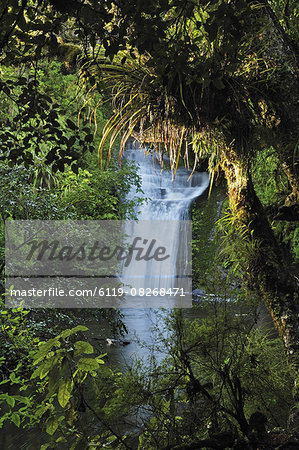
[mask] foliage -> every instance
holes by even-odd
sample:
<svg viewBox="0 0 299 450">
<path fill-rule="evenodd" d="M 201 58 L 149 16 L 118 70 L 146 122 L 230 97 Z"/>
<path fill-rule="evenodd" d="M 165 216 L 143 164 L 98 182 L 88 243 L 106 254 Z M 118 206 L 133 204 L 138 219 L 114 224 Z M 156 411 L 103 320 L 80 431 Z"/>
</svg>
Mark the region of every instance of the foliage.
<svg viewBox="0 0 299 450">
<path fill-rule="evenodd" d="M 232 213 L 231 209 L 227 208 L 220 219 L 217 224 L 218 230 L 222 237 L 221 250 L 219 255 L 223 262 L 223 266 L 229 269 L 230 274 L 234 277 L 245 278 L 249 276 L 251 264 L 254 264 L 256 257 L 259 253 L 261 242 L 254 238 L 253 234 L 245 223 L 242 223 L 242 217 L 238 217 L 237 213 Z"/>
<path fill-rule="evenodd" d="M 293 0 L 287 0 L 289 1 L 281 0 L 270 0 L 271 6 L 277 14 L 279 19 L 280 23 L 291 37 L 295 41 L 297 41 L 299 32 L 298 28 L 298 24 L 299 10 L 297 2 Z"/>
<path fill-rule="evenodd" d="M 228 2 L 204 2 L 197 5 L 188 1 L 184 6 L 174 1 L 164 5 L 152 1 L 146 6 L 140 4 L 136 6 L 131 2 L 119 3 L 114 12 L 115 18 L 113 25 L 117 30 L 118 18 L 123 20 L 124 31 L 114 39 L 113 45 L 109 46 L 98 42 L 86 52 L 90 62 L 81 68 L 96 82 L 106 81 L 111 88 L 116 110 L 107 127 L 107 131 L 114 129 L 111 140 L 123 129 L 123 141 L 127 138 L 133 128 L 140 129 L 141 138 L 150 136 L 152 141 L 160 141 L 166 144 L 171 156 L 173 168 L 181 147 L 180 140 L 186 141 L 197 132 L 205 132 L 213 142 L 214 136 L 213 130 L 218 130 L 229 139 L 234 139 L 241 154 L 255 151 L 252 142 L 253 130 L 257 124 L 272 128 L 279 127 L 286 118 L 283 112 L 279 118 L 273 110 L 278 107 L 277 80 L 285 69 L 284 62 L 275 60 L 258 37 L 267 33 L 269 26 L 267 5 L 242 1 Z M 273 125 L 267 122 L 268 116 L 274 117 Z M 100 34 L 104 43 L 106 37 Z M 177 153 L 173 143 L 175 138 Z"/>
<path fill-rule="evenodd" d="M 55 186 L 50 189 L 36 186 L 36 172 L 33 168 L 27 169 L 21 165 L 11 167 L 0 161 L 0 203 L 1 213 L 0 236 L 0 268 L 2 273 L 4 266 L 4 220 L 32 220 L 36 219 L 47 220 L 64 220 L 68 218 L 76 220 L 107 220 L 136 219 L 135 208 L 136 204 L 140 204 L 143 200 L 137 196 L 128 201 L 125 197 L 133 183 L 137 188 L 137 195 L 139 191 L 140 183 L 135 167 L 124 164 L 121 169 L 111 167 L 104 170 L 94 168 L 94 163 L 90 170 L 80 168 L 77 175 L 69 167 L 63 176 L 55 176 Z"/>
<path fill-rule="evenodd" d="M 16 310 L 1 312 L 1 327 L 3 332 L 8 340 L 6 345 L 8 350 L 1 360 L 2 385 L 9 384 L 15 393 L 7 391 L 0 396 L 1 405 L 7 405 L 1 418 L 1 428 L 6 420 L 12 422 L 18 427 L 29 428 L 43 420 L 47 434 L 53 436 L 59 427 L 63 435 L 54 438 L 53 443 L 66 442 L 66 436 L 71 435 L 74 430 L 73 423 L 76 418 L 76 411 L 80 410 L 81 390 L 87 382 L 97 376 L 105 355 L 97 356 L 91 356 L 94 351 L 92 346 L 87 342 L 80 340 L 75 341 L 72 335 L 88 331 L 86 327 L 80 326 L 62 331 L 59 335 L 45 342 L 33 336 L 24 319 L 28 311 Z M 14 353 L 15 365 L 11 365 L 13 361 L 9 352 Z"/>
<path fill-rule="evenodd" d="M 216 441 L 223 435 L 219 432 L 226 432 L 232 441 L 242 441 L 245 435 L 251 442 L 250 416 L 257 410 L 268 417 L 268 428 L 286 426 L 292 405 L 293 368 L 287 363 L 282 344 L 279 339 L 273 338 L 263 330 L 255 328 L 256 315 L 248 310 L 244 321 L 244 309 L 236 316 L 234 306 L 224 301 L 222 303 L 211 300 L 206 307 L 201 307 L 199 314 L 200 319 L 184 319 L 184 312 L 177 311 L 167 318 L 163 332 L 157 330 L 155 346 L 161 348 L 166 358 L 163 362 L 152 361 L 150 370 L 143 368 L 138 361 L 123 375 L 112 372 L 106 368 L 96 380 L 94 387 L 95 397 L 85 395 L 84 400 L 96 417 L 106 428 L 106 432 L 94 434 L 91 422 L 85 424 L 85 436 L 90 444 L 119 448 L 135 448 L 146 449 L 172 447 L 212 438 Z M 127 433 L 125 441 L 121 434 L 122 424 L 126 427 Z M 84 442 L 84 438 L 80 437 L 77 444 Z M 133 444 L 137 437 L 140 445 Z"/>
<path fill-rule="evenodd" d="M 95 167 L 95 161 L 89 165 L 89 169 L 79 169 L 78 174 L 74 174 L 70 169 L 62 176 L 58 180 L 59 191 L 61 192 L 61 199 L 62 207 L 66 208 L 75 218 L 86 219 L 109 220 L 131 218 L 135 218 L 134 207 L 143 201 L 136 197 L 131 200 L 126 200 L 126 195 L 134 184 L 137 188 L 137 193 L 140 192 L 140 182 L 139 178 L 136 174 L 136 168 L 132 165 L 124 163 L 120 169 L 113 165 L 105 169 L 100 169 Z"/>
<path fill-rule="evenodd" d="M 205 283 L 206 274 L 212 265 L 217 253 L 217 249 L 219 248 L 219 233 L 217 236 L 216 231 L 215 222 L 219 217 L 225 195 L 221 187 L 214 187 L 208 199 L 204 196 L 199 198 L 192 207 L 192 232 L 193 236 L 192 241 L 192 277 L 194 288 L 204 285 Z"/>
<path fill-rule="evenodd" d="M 12 90 L 16 82 L 15 80 L 9 80 L 1 83 L 1 89 L 16 105 L 17 111 L 10 117 L 8 117 L 8 124 L 3 126 L 0 131 L 1 153 L 1 159 L 10 161 L 10 163 L 18 164 L 22 163 L 27 167 L 33 164 L 34 158 L 38 157 L 40 152 L 45 153 L 45 162 L 51 166 L 54 172 L 58 170 L 63 171 L 65 165 L 73 161 L 78 161 L 82 155 L 82 151 L 88 150 L 93 139 L 88 129 L 82 130 L 81 135 L 78 128 L 72 120 L 68 119 L 63 119 L 59 108 L 50 97 L 42 93 L 38 89 L 38 82 L 35 78 L 27 80 L 24 76 L 17 81 L 21 88 L 20 95 L 16 95 Z"/>
<path fill-rule="evenodd" d="M 107 1 L 10 0 L 0 5 L 0 129 L 1 161 L 0 165 L 1 255 L 3 261 L 4 219 L 136 219 L 133 208 L 140 200 L 126 201 L 125 197 L 132 184 L 141 187 L 135 168 L 124 163 L 119 171 L 115 161 L 115 147 L 121 140 L 121 151 L 131 132 L 145 141 L 155 140 L 154 147 L 161 154 L 168 149 L 172 170 L 176 170 L 184 153 L 186 165 L 192 160 L 194 170 L 200 157 L 209 156 L 210 171 L 224 170 L 229 183 L 232 211 L 224 211 L 221 221 L 222 247 L 218 252 L 218 240 L 213 242 L 207 252 L 214 251 L 224 263 L 220 269 L 221 293 L 229 294 L 227 303 L 215 295 L 198 320 L 184 320 L 184 312 L 173 312 L 155 343 L 169 356 L 161 363 L 153 359 L 149 371 L 138 363 L 123 375 L 102 364 L 104 356 L 94 356 L 94 347 L 81 336 L 77 339 L 74 335 L 88 331 L 82 326 L 64 330 L 45 342 L 48 331 L 44 331 L 43 342 L 28 320 L 33 315 L 21 310 L 2 310 L 1 369 L 3 392 L 0 397 L 3 414 L 0 424 L 7 421 L 27 430 L 40 424 L 51 438 L 42 448 L 87 446 L 148 449 L 198 443 L 210 439 L 219 444 L 218 432 L 228 433 L 228 447 L 258 446 L 249 420 L 258 409 L 269 419 L 269 427 L 285 427 L 293 403 L 292 390 L 295 369 L 283 353 L 281 342 L 256 327 L 257 315 L 242 309 L 248 303 L 239 288 L 240 275 L 247 275 L 257 262 L 263 241 L 255 239 L 252 223 L 264 209 L 251 210 L 250 194 L 240 207 L 233 208 L 234 194 L 246 192 L 252 174 L 255 188 L 270 218 L 291 188 L 282 169 L 298 173 L 294 148 L 298 140 L 296 133 L 298 122 L 295 76 L 298 7 L 295 1 L 266 2 L 228 1 L 129 0 Z M 290 284 L 283 286 L 278 319 L 282 325 L 295 315 L 295 292 L 287 292 Z M 276 234 L 298 256 L 298 231 L 294 224 L 275 223 Z M 194 214 L 195 232 L 203 232 L 203 212 Z M 285 329 L 285 337 L 296 335 L 295 319 Z M 203 244 L 201 236 L 195 236 L 194 251 L 201 252 Z M 97 168 L 93 150 L 97 146 L 103 163 Z M 201 265 L 195 262 L 195 278 L 200 278 Z M 269 267 L 271 255 L 258 268 Z M 217 274 L 212 265 L 210 271 L 214 284 Z M 246 222 L 242 209 L 252 214 Z M 108 96 L 113 100 L 112 109 L 106 104 Z M 237 298 L 239 311 L 230 301 Z M 103 164 L 105 159 L 111 160 L 112 165 Z"/>
<path fill-rule="evenodd" d="M 34 182 L 35 174 L 33 169 L 27 169 L 21 165 L 17 165 L 11 167 L 0 161 L 0 197 L 1 217 L 2 221 L 9 219 L 21 220 L 32 219 L 60 219 L 68 217 L 67 208 L 58 205 L 60 204 L 58 191 L 53 190 L 51 191 L 45 188 L 34 186 Z"/>
<path fill-rule="evenodd" d="M 1 358 L 1 380 L 3 380 L 10 377 L 10 380 L 15 377 L 16 373 L 21 373 L 26 374 L 31 369 L 27 366 L 28 360 L 28 350 L 30 350 L 34 344 L 38 342 L 38 338 L 36 338 L 28 325 L 27 317 L 26 317 L 29 311 L 18 309 L 8 310 L 2 309 L 0 314 L 1 326 L 1 337 L 0 344 L 3 355 Z M 1 299 L 1 306 L 3 307 Z"/>
<path fill-rule="evenodd" d="M 21 165 L 9 166 L 5 162 L 0 162 L 0 207 L 1 211 L 0 234 L 0 264 L 1 280 L 3 275 L 4 263 L 4 249 L 5 245 L 4 241 L 5 237 L 4 230 L 5 220 L 28 220 L 39 219 L 56 220 L 70 218 L 71 216 L 67 207 L 61 204 L 59 192 L 40 187 L 34 186 L 35 173 L 33 169 L 27 169 Z"/>
<path fill-rule="evenodd" d="M 273 339 L 263 331 L 254 328 L 254 318 L 247 314 L 245 322 L 241 313 L 236 317 L 227 303 L 219 304 L 211 302 L 207 317 L 191 321 L 184 318 L 184 314 L 178 310 L 167 322 L 173 333 L 161 339 L 161 347 L 169 351 L 168 361 L 152 371 L 150 380 L 146 378 L 146 383 L 152 417 L 147 424 L 140 438 L 140 448 L 150 449 L 158 446 L 173 446 L 215 436 L 221 431 L 231 432 L 236 437 L 241 432 L 246 435 L 250 432 L 247 426 L 251 415 L 258 408 L 270 419 L 269 427 L 285 425 L 292 406 L 292 387 L 293 375 L 292 368 L 287 366 L 281 342 L 277 339 Z"/>
<path fill-rule="evenodd" d="M 298 242 L 298 235 L 296 222 L 276 221 L 276 215 L 279 207 L 282 203 L 289 189 L 287 177 L 283 171 L 277 153 L 272 147 L 259 152 L 254 159 L 252 167 L 253 180 L 256 192 L 263 205 L 272 224 L 275 234 L 281 243 L 289 249 L 295 263 L 298 262 L 299 251 Z"/>
<path fill-rule="evenodd" d="M 281 167 L 277 152 L 272 148 L 262 150 L 257 154 L 253 162 L 252 167 L 253 182 L 254 182 L 256 193 L 267 210 L 273 213 L 278 204 L 283 200 L 288 190 L 287 178 Z"/>
</svg>

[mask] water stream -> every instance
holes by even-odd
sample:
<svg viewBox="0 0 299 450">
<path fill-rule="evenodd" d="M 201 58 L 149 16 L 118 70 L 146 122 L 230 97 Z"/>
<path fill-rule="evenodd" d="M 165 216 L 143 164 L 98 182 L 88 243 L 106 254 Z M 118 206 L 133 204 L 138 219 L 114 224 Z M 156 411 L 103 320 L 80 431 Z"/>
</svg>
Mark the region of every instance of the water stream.
<svg viewBox="0 0 299 450">
<path fill-rule="evenodd" d="M 189 219 L 190 207 L 193 201 L 202 194 L 209 187 L 209 177 L 207 173 L 194 172 L 192 177 L 188 180 L 192 171 L 180 166 L 173 181 L 172 171 L 165 169 L 161 173 L 161 167 L 156 156 L 142 148 L 137 148 L 131 143 L 125 154 L 126 160 L 135 162 L 139 165 L 138 174 L 141 180 L 142 197 L 148 200 L 142 205 L 136 208 L 139 220 L 156 220 L 163 221 L 161 232 L 167 233 L 167 221 L 174 220 L 180 221 Z M 131 363 L 132 359 L 147 359 L 150 355 L 150 350 L 146 347 L 141 347 L 136 340 L 136 336 L 141 341 L 145 342 L 150 347 L 155 338 L 152 333 L 151 328 L 160 320 L 163 327 L 161 319 L 157 319 L 155 309 L 145 308 L 122 309 L 124 316 L 124 322 L 128 331 L 126 338 L 132 343 L 124 347 L 111 345 L 107 349 L 110 362 L 120 369 Z M 180 235 L 179 230 L 171 227 L 171 239 L 179 254 L 179 246 L 185 245 L 184 236 Z M 141 196 L 133 186 L 128 196 L 133 199 L 136 195 Z M 130 223 L 125 232 L 129 233 L 134 224 Z M 160 286 L 156 278 L 154 284 Z M 168 164 L 166 159 L 163 164 Z"/>
</svg>

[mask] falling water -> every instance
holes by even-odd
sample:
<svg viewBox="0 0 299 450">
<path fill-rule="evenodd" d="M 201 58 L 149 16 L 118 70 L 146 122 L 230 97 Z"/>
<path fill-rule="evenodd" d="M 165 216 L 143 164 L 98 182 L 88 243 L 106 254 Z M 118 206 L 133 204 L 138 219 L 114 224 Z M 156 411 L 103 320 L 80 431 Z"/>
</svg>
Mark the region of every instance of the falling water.
<svg viewBox="0 0 299 450">
<path fill-rule="evenodd" d="M 184 220 L 188 219 L 190 206 L 193 200 L 201 195 L 207 188 L 209 184 L 209 175 L 205 172 L 194 172 L 190 179 L 191 170 L 179 167 L 174 180 L 170 170 L 165 170 L 161 173 L 161 167 L 156 156 L 146 152 L 147 149 L 135 148 L 131 145 L 126 152 L 126 160 L 138 162 L 139 168 L 138 173 L 141 178 L 141 188 L 144 193 L 144 197 L 150 200 L 142 206 L 137 208 L 139 220 Z M 136 195 L 136 189 L 132 188 L 129 194 L 130 199 Z"/>
<path fill-rule="evenodd" d="M 180 288 L 184 285 L 189 292 L 189 299 L 191 299 L 191 278 L 187 282 L 186 277 L 191 274 L 191 253 L 190 248 L 191 236 L 188 230 L 189 209 L 192 201 L 206 190 L 209 184 L 209 177 L 207 173 L 194 172 L 190 178 L 191 171 L 184 168 L 178 168 L 175 178 L 169 169 L 162 170 L 156 155 L 143 148 L 136 148 L 131 144 L 126 152 L 126 159 L 137 163 L 139 175 L 141 179 L 141 189 L 146 202 L 141 206 L 137 206 L 135 211 L 138 215 L 139 222 L 126 222 L 125 231 L 128 236 L 141 236 L 150 242 L 153 237 L 162 237 L 164 246 L 169 250 L 170 258 L 161 264 L 154 262 L 150 260 L 142 265 L 138 262 L 123 270 L 123 281 L 138 289 L 142 288 L 159 289 Z M 159 304 L 162 299 L 152 297 L 152 305 L 161 306 L 166 306 L 165 299 Z M 133 186 L 128 196 L 131 199 L 140 195 Z M 187 298 L 186 303 L 181 305 L 177 303 L 172 305 L 187 307 Z M 168 162 L 164 160 L 164 164 Z"/>
</svg>

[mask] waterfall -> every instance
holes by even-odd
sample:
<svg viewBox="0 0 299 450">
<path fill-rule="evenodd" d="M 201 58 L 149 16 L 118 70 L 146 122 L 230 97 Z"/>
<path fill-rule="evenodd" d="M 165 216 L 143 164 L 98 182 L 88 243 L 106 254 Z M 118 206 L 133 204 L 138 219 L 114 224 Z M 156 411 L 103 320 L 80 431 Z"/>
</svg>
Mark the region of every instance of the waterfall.
<svg viewBox="0 0 299 450">
<path fill-rule="evenodd" d="M 123 268 L 123 281 L 136 288 L 144 288 L 157 289 L 182 286 L 182 280 L 178 281 L 178 277 L 192 274 L 187 272 L 188 258 L 190 264 L 191 258 L 190 254 L 191 235 L 187 228 L 191 229 L 189 220 L 189 212 L 192 201 L 206 190 L 209 184 L 209 177 L 207 173 L 194 172 L 188 182 L 191 171 L 185 168 L 179 167 L 174 179 L 169 168 L 162 171 L 157 156 L 142 148 L 135 148 L 131 143 L 127 147 L 125 155 L 126 160 L 136 162 L 138 166 L 138 174 L 141 179 L 141 189 L 144 194 L 137 193 L 135 187 L 131 188 L 127 198 L 132 199 L 137 196 L 146 198 L 141 206 L 137 205 L 135 211 L 138 216 L 138 223 L 131 221 L 125 223 L 125 233 L 129 236 L 141 236 L 149 241 L 154 236 L 162 236 L 165 247 L 170 250 L 170 258 L 161 264 L 151 261 L 141 266 L 138 262 L 127 268 Z M 166 157 L 163 165 L 167 165 Z"/>
<path fill-rule="evenodd" d="M 171 171 L 166 169 L 161 172 L 161 168 L 157 157 L 146 153 L 146 149 L 138 148 L 128 148 L 126 152 L 126 159 L 129 161 L 135 161 L 139 166 L 138 174 L 141 178 L 141 188 L 144 193 L 143 197 L 150 201 L 137 209 L 139 220 L 159 220 L 163 221 L 172 220 L 185 220 L 189 218 L 189 212 L 190 206 L 193 200 L 201 195 L 207 188 L 209 184 L 209 175 L 205 172 L 194 172 L 191 178 L 187 181 L 192 171 L 179 167 L 175 176 L 174 181 Z M 132 188 L 128 196 L 131 198 L 136 195 L 136 189 Z M 167 163 L 166 157 L 163 164 Z"/>
</svg>

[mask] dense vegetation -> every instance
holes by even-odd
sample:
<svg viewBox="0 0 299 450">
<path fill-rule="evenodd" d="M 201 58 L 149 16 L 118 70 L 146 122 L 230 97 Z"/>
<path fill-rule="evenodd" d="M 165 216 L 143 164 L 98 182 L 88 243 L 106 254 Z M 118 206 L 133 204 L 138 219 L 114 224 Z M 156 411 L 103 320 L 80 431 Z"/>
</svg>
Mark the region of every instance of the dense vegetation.
<svg viewBox="0 0 299 450">
<path fill-rule="evenodd" d="M 2 0 L 0 7 L 0 254 L 2 307 L 0 317 L 1 432 L 7 433 L 8 424 L 26 432 L 44 431 L 35 448 L 80 448 L 174 449 L 221 448 L 247 449 L 297 448 L 298 438 L 299 293 L 298 288 L 299 241 L 298 136 L 299 115 L 298 100 L 298 6 L 294 0 L 183 0 L 114 1 L 108 0 Z M 93 345 L 85 322 L 92 313 L 100 321 L 108 321 L 116 334 L 126 332 L 118 311 L 71 311 L 6 309 L 4 305 L 4 222 L 13 219 L 134 219 L 140 185 L 135 166 L 119 160 L 130 135 L 150 144 L 154 152 L 167 152 L 174 173 L 181 163 L 197 169 L 208 166 L 215 189 L 193 205 L 193 283 L 201 297 L 191 319 L 187 311 L 160 312 L 150 368 L 138 361 L 123 373 L 111 366 L 103 345 Z M 259 326 L 262 308 L 266 306 L 280 337 L 271 329 Z M 133 184 L 137 187 L 137 197 L 129 202 L 126 195 Z"/>
</svg>

